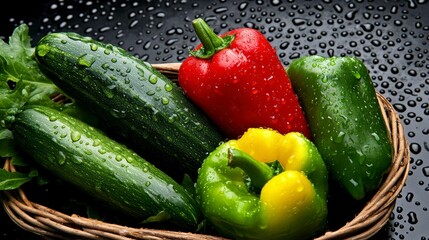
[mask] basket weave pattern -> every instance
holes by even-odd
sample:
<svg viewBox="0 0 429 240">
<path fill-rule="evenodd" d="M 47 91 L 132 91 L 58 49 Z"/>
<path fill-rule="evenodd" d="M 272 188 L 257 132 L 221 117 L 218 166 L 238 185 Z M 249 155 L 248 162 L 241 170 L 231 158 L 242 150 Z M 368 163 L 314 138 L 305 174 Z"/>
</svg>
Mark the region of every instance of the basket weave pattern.
<svg viewBox="0 0 429 240">
<path fill-rule="evenodd" d="M 137 228 L 108 223 L 93 219 L 82 217 L 75 214 L 68 215 L 29 200 L 22 189 L 4 191 L 3 206 L 12 221 L 25 230 L 47 238 L 62 239 L 113 239 L 117 240 L 142 239 L 205 239 L 219 240 L 226 239 L 221 237 L 188 232 L 181 232 L 143 228 Z M 407 141 L 398 115 L 388 100 L 382 95 L 377 93 L 378 100 L 382 110 L 383 116 L 393 144 L 393 157 L 391 167 L 378 190 L 355 217 L 337 230 L 331 230 L 316 238 L 317 240 L 340 239 L 368 239 L 379 231 L 386 224 L 395 205 L 395 201 L 405 183 L 408 175 L 410 155 Z M 153 66 L 167 76 L 172 78 L 176 77 L 180 63 L 170 64 L 153 64 Z M 3 168 L 9 171 L 16 171 L 11 163 L 11 159 L 7 159 Z"/>
</svg>

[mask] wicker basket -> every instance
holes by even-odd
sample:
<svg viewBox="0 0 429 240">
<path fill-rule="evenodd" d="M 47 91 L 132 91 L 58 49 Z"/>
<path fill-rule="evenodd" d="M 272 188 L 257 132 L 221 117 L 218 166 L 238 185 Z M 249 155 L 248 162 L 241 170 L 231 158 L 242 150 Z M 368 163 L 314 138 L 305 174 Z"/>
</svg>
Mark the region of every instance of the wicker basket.
<svg viewBox="0 0 429 240">
<path fill-rule="evenodd" d="M 8 215 L 17 225 L 26 230 L 47 238 L 60 239 L 124 239 L 207 239 L 220 240 L 225 238 L 217 236 L 206 235 L 195 233 L 170 231 L 155 229 L 129 227 L 100 221 L 79 216 L 75 214 L 68 215 L 29 200 L 22 189 L 4 192 L 3 206 Z M 318 237 L 317 240 L 338 239 L 367 239 L 376 234 L 386 223 L 395 205 L 395 201 L 407 178 L 410 160 L 408 144 L 398 115 L 385 97 L 377 93 L 378 100 L 382 110 L 384 119 L 392 140 L 394 152 L 392 164 L 389 172 L 384 179 L 379 189 L 355 216 L 354 218 L 335 231 L 331 230 Z M 171 64 L 154 64 L 153 66 L 170 78 L 176 78 L 180 62 Z M 10 159 L 7 159 L 4 168 L 9 171 L 14 171 L 14 167 L 10 163 Z"/>
</svg>

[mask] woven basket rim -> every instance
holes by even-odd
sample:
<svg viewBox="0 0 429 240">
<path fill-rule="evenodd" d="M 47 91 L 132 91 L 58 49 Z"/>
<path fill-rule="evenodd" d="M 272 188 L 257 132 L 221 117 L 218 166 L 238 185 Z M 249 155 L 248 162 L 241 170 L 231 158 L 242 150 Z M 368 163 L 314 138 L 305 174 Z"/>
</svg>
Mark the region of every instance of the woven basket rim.
<svg viewBox="0 0 429 240">
<path fill-rule="evenodd" d="M 82 239 L 116 239 L 120 240 L 131 239 L 204 239 L 221 240 L 226 238 L 215 236 L 189 232 L 182 232 L 154 229 L 128 227 L 79 216 L 75 214 L 68 215 L 29 200 L 22 189 L 19 188 L 15 190 L 4 191 L 3 207 L 10 218 L 14 223 L 23 229 L 38 235 L 59 239 L 77 238 Z M 392 163 L 388 172 L 378 190 L 355 217 L 337 230 L 329 230 L 315 240 L 342 239 L 352 238 L 357 239 L 368 239 L 377 233 L 387 222 L 396 202 L 397 197 L 404 185 L 408 175 L 410 160 L 409 146 L 399 116 L 389 101 L 381 94 L 377 92 L 377 96 L 388 131 L 392 141 L 393 149 Z M 170 78 L 176 78 L 181 63 L 168 63 L 166 64 L 152 64 L 152 66 Z M 6 159 L 4 169 L 11 171 L 15 171 L 10 159 Z"/>
</svg>

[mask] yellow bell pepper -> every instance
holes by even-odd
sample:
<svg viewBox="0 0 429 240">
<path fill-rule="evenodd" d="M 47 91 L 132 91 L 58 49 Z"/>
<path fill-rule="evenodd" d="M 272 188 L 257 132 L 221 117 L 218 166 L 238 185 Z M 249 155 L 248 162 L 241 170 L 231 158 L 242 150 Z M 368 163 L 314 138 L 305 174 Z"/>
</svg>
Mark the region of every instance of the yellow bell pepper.
<svg viewBox="0 0 429 240">
<path fill-rule="evenodd" d="M 204 215 L 213 225 L 218 232 L 224 236 L 239 239 L 303 239 L 310 238 L 323 231 L 326 224 L 328 183 L 326 166 L 315 146 L 302 133 L 294 132 L 283 135 L 273 129 L 259 128 L 250 128 L 238 139 L 228 141 L 222 144 L 207 157 L 200 169 L 196 185 L 197 200 L 200 204 Z"/>
</svg>

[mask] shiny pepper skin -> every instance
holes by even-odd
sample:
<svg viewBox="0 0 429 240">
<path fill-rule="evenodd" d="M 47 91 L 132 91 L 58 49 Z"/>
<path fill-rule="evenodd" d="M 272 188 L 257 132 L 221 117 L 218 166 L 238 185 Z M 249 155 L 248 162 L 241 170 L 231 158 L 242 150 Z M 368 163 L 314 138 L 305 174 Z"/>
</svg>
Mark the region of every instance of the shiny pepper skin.
<svg viewBox="0 0 429 240">
<path fill-rule="evenodd" d="M 180 66 L 178 79 L 180 85 L 191 100 L 201 107 L 229 138 L 235 138 L 242 134 L 250 127 L 268 127 L 283 133 L 294 131 L 303 133 L 306 137 L 310 137 L 310 132 L 305 118 L 284 68 L 274 49 L 260 31 L 249 28 L 243 28 L 235 29 L 219 36 L 214 33 L 202 19 L 197 19 L 193 22 L 196 33 L 202 42 Z"/>
<path fill-rule="evenodd" d="M 221 235 L 235 239 L 280 239 L 310 239 L 325 230 L 327 215 L 328 175 L 326 167 L 314 144 L 299 132 L 291 132 L 284 135 L 271 129 L 251 128 L 238 139 L 230 140 L 222 144 L 207 157 L 200 169 L 196 185 L 197 200 L 203 213 Z M 280 163 L 282 170 L 276 173 L 267 165 L 276 161 Z"/>
<path fill-rule="evenodd" d="M 289 75 L 294 89 L 299 97 L 301 105 L 307 115 L 307 119 L 312 133 L 312 138 L 327 166 L 333 180 L 337 182 L 357 201 L 371 195 L 380 185 L 392 162 L 392 144 L 377 98 L 375 89 L 368 70 L 363 62 L 355 57 L 325 57 L 313 55 L 302 57 L 291 62 L 287 71 Z"/>
</svg>

